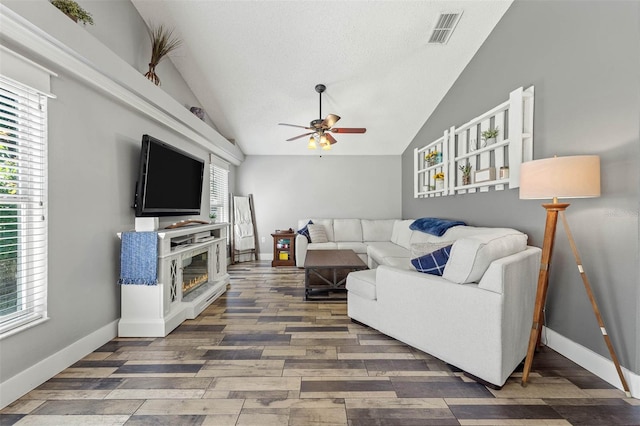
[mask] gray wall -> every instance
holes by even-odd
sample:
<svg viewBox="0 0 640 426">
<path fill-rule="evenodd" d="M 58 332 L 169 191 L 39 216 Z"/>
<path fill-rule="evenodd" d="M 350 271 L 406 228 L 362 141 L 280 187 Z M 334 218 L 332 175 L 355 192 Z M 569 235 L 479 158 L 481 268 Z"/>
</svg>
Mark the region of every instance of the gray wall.
<svg viewBox="0 0 640 426">
<path fill-rule="evenodd" d="M 538 201 L 520 201 L 517 190 L 414 200 L 412 150 L 438 138 L 448 126 L 462 124 L 506 99 L 510 91 L 520 86 L 535 85 L 534 160 L 555 155 L 596 154 L 601 156 L 602 178 L 602 198 L 572 201 L 567 216 L 613 343 L 623 365 L 636 373 L 640 371 L 639 313 L 640 299 L 638 228 L 640 145 L 639 141 L 640 47 L 640 3 L 609 1 L 585 2 L 563 1 L 516 1 L 469 64 L 402 156 L 402 214 L 406 217 L 431 215 L 461 219 L 473 225 L 510 226 L 529 233 L 531 245 L 541 246 L 546 213 Z M 607 357 L 608 353 L 585 292 L 563 230 L 559 223 L 552 264 L 547 309 L 548 326 L 562 335 Z"/>
<path fill-rule="evenodd" d="M 120 318 L 120 290 L 117 284 L 119 269 L 119 240 L 115 233 L 133 229 L 134 215 L 131 207 L 139 157 L 141 136 L 146 132 L 204 159 L 208 159 L 208 152 L 157 122 L 76 79 L 54 63 L 42 63 L 60 75 L 52 79 L 52 91 L 58 98 L 49 102 L 49 200 L 48 321 L 0 341 L 0 383 L 5 381 L 88 335 Z M 116 2 L 116 6 L 104 16 L 94 10 L 95 23 L 104 29 L 123 21 L 139 27 L 144 24 L 130 2 Z M 6 6 L 13 7 L 27 18 L 54 19 L 59 12 L 44 2 L 2 1 Z M 177 74 L 167 72 L 166 86 L 181 87 L 181 91 L 189 91 L 184 82 L 170 80 Z M 203 218 L 207 217 L 209 198 L 207 193 L 203 196 Z M 131 44 L 148 44 L 146 33 L 138 33 L 139 38 Z M 77 25 L 62 15 L 61 25 Z M 184 98 L 196 98 L 191 94 L 184 94 Z M 179 218 L 166 218 L 167 223 Z M 205 189 L 209 183 L 206 173 Z M 29 52 L 18 52 L 28 56 Z"/>
<path fill-rule="evenodd" d="M 264 237 L 265 242 L 260 244 L 260 251 L 264 254 L 271 254 L 273 250 L 271 233 L 278 229 L 296 228 L 298 220 L 311 217 L 322 218 L 399 218 L 401 202 L 400 179 L 400 156 L 335 156 L 330 154 L 317 156 L 247 156 L 244 161 L 238 168 L 236 183 L 237 192 L 241 195 L 253 194 L 256 214 L 256 221 L 259 238 Z"/>
</svg>

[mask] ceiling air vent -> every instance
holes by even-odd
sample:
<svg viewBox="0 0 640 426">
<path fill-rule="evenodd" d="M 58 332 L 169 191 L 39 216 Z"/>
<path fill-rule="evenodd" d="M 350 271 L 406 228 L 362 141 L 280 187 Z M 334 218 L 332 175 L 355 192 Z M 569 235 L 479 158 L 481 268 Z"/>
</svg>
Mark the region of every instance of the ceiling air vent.
<svg viewBox="0 0 640 426">
<path fill-rule="evenodd" d="M 428 42 L 428 43 L 433 44 L 446 44 L 449 39 L 459 20 L 462 13 L 444 13 L 440 15 L 433 31 Z"/>
</svg>

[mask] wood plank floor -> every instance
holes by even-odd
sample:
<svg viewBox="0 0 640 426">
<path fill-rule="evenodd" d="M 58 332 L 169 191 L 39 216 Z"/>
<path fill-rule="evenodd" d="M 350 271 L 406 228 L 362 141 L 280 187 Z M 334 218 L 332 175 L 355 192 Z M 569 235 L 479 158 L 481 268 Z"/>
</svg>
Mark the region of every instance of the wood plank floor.
<svg viewBox="0 0 640 426">
<path fill-rule="evenodd" d="M 332 425 L 640 425 L 640 401 L 625 398 L 623 393 L 553 351 L 545 349 L 536 356 L 529 387 L 521 388 L 517 371 L 500 391 L 489 389 L 469 379 L 445 363 L 368 328 L 352 323 L 346 315 L 346 303 L 302 302 L 304 273 L 296 268 L 271 268 L 268 262 L 238 264 L 229 268 L 233 278 L 229 291 L 194 320 L 186 322 L 165 338 L 121 338 L 111 341 L 0 412 L 0 425 L 35 425 Z"/>
</svg>

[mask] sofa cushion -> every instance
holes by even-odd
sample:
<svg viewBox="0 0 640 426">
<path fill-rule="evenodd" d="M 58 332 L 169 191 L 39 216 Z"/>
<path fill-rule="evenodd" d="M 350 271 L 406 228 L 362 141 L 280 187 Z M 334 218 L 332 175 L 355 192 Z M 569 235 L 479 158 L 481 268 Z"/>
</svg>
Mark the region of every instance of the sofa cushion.
<svg viewBox="0 0 640 426">
<path fill-rule="evenodd" d="M 413 231 L 408 228 L 414 220 L 400 220 L 402 221 L 397 221 L 394 225 L 392 233 L 391 242 L 403 247 L 408 250 L 410 248 L 410 244 L 411 238 Z"/>
<path fill-rule="evenodd" d="M 322 219 L 312 218 L 314 225 L 322 225 L 325 229 L 328 241 L 335 241 L 334 233 L 333 228 L 333 219 Z"/>
<path fill-rule="evenodd" d="M 347 276 L 346 287 L 347 290 L 356 294 L 366 299 L 372 300 L 376 300 L 376 269 L 371 269 L 369 270 L 364 270 L 352 272 Z"/>
<path fill-rule="evenodd" d="M 310 243 L 307 248 L 309 250 L 333 250 L 338 249 L 337 243 L 333 242 L 327 242 L 323 243 Z"/>
<path fill-rule="evenodd" d="M 394 223 L 397 221 L 393 219 L 380 219 L 376 220 L 366 219 L 362 219 L 361 221 L 363 237 L 363 241 L 390 241 L 391 239 Z"/>
<path fill-rule="evenodd" d="M 385 257 L 380 265 L 385 265 L 400 269 L 413 271 L 415 270 L 411 262 L 411 257 Z"/>
<path fill-rule="evenodd" d="M 420 257 L 426 254 L 431 253 L 442 248 L 453 244 L 453 241 L 441 241 L 437 242 L 412 243 L 410 247 L 411 254 L 410 256 L 412 259 Z"/>
<path fill-rule="evenodd" d="M 312 225 L 307 225 L 310 237 L 312 243 L 324 243 L 328 242 L 328 240 L 324 226 L 319 224 L 310 224 Z"/>
<path fill-rule="evenodd" d="M 367 246 L 365 243 L 359 242 L 336 242 L 337 248 L 340 250 L 352 250 L 357 254 L 367 254 Z"/>
<path fill-rule="evenodd" d="M 418 272 L 429 273 L 427 274 L 442 276 L 446 265 L 449 259 L 452 245 L 448 245 L 432 252 L 411 260 L 412 264 Z"/>
<path fill-rule="evenodd" d="M 311 242 L 311 239 L 309 234 L 308 225 L 313 224 L 313 223 L 310 219 L 302 228 L 297 231 L 297 233 L 306 237 L 308 242 Z"/>
<path fill-rule="evenodd" d="M 459 239 L 453 245 L 449 260 L 444 271 L 443 278 L 459 284 L 478 282 L 482 277 L 489 266 L 494 260 L 517 253 L 526 249 L 527 236 L 512 229 L 508 234 L 501 233 L 493 234 L 483 234 Z"/>
<path fill-rule="evenodd" d="M 416 231 L 416 232 L 411 231 L 413 232 L 412 233 L 410 240 L 410 245 L 415 244 L 426 243 L 440 240 L 445 241 L 453 241 L 455 240 L 445 239 L 447 240 L 425 233 Z"/>
<path fill-rule="evenodd" d="M 381 261 L 388 257 L 402 257 L 409 258 L 410 254 L 409 250 L 395 244 L 391 242 L 373 242 L 368 245 L 367 251 L 368 255 L 376 260 Z"/>
<path fill-rule="evenodd" d="M 334 241 L 339 242 L 363 242 L 363 235 L 361 221 L 360 219 L 334 219 L 333 223 L 334 235 Z"/>
<path fill-rule="evenodd" d="M 449 229 L 440 239 L 450 241 L 455 241 L 462 238 L 478 235 L 492 234 L 501 235 L 505 235 L 520 232 L 511 228 L 496 228 L 486 227 L 464 226 L 457 226 Z M 438 237 L 432 236 L 432 241 L 439 241 Z"/>
</svg>

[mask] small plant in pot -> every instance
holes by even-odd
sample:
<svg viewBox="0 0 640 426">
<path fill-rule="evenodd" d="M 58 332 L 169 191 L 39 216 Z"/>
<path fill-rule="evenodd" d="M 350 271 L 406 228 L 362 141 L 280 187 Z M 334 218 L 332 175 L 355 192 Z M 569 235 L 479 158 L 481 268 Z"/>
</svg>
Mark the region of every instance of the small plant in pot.
<svg viewBox="0 0 640 426">
<path fill-rule="evenodd" d="M 499 130 L 496 126 L 496 128 L 487 130 L 482 132 L 481 135 L 483 140 L 484 138 L 486 145 L 491 145 L 495 143 L 496 143 L 496 138 L 499 132 Z"/>
<path fill-rule="evenodd" d="M 88 24 L 93 25 L 94 23 L 93 19 L 90 13 L 81 7 L 76 1 L 72 0 L 51 0 L 51 4 L 52 4 L 57 8 L 64 13 L 75 22 L 79 22 L 83 24 Z"/>
<path fill-rule="evenodd" d="M 435 174 L 434 174 L 433 178 L 435 182 L 435 188 L 436 190 L 440 190 L 444 189 L 444 180 L 445 176 L 443 172 L 439 172 Z"/>
<path fill-rule="evenodd" d="M 442 157 L 441 153 L 436 150 L 429 152 L 425 154 L 425 159 L 427 162 L 427 166 L 432 166 L 442 161 Z"/>
<path fill-rule="evenodd" d="M 459 165 L 459 169 L 462 173 L 462 184 L 465 185 L 469 185 L 471 182 L 471 172 L 472 168 L 471 164 L 467 163 Z"/>
<path fill-rule="evenodd" d="M 210 218 L 212 223 L 215 223 L 217 218 L 217 213 L 214 211 L 213 211 L 209 214 L 209 218 Z"/>
</svg>

